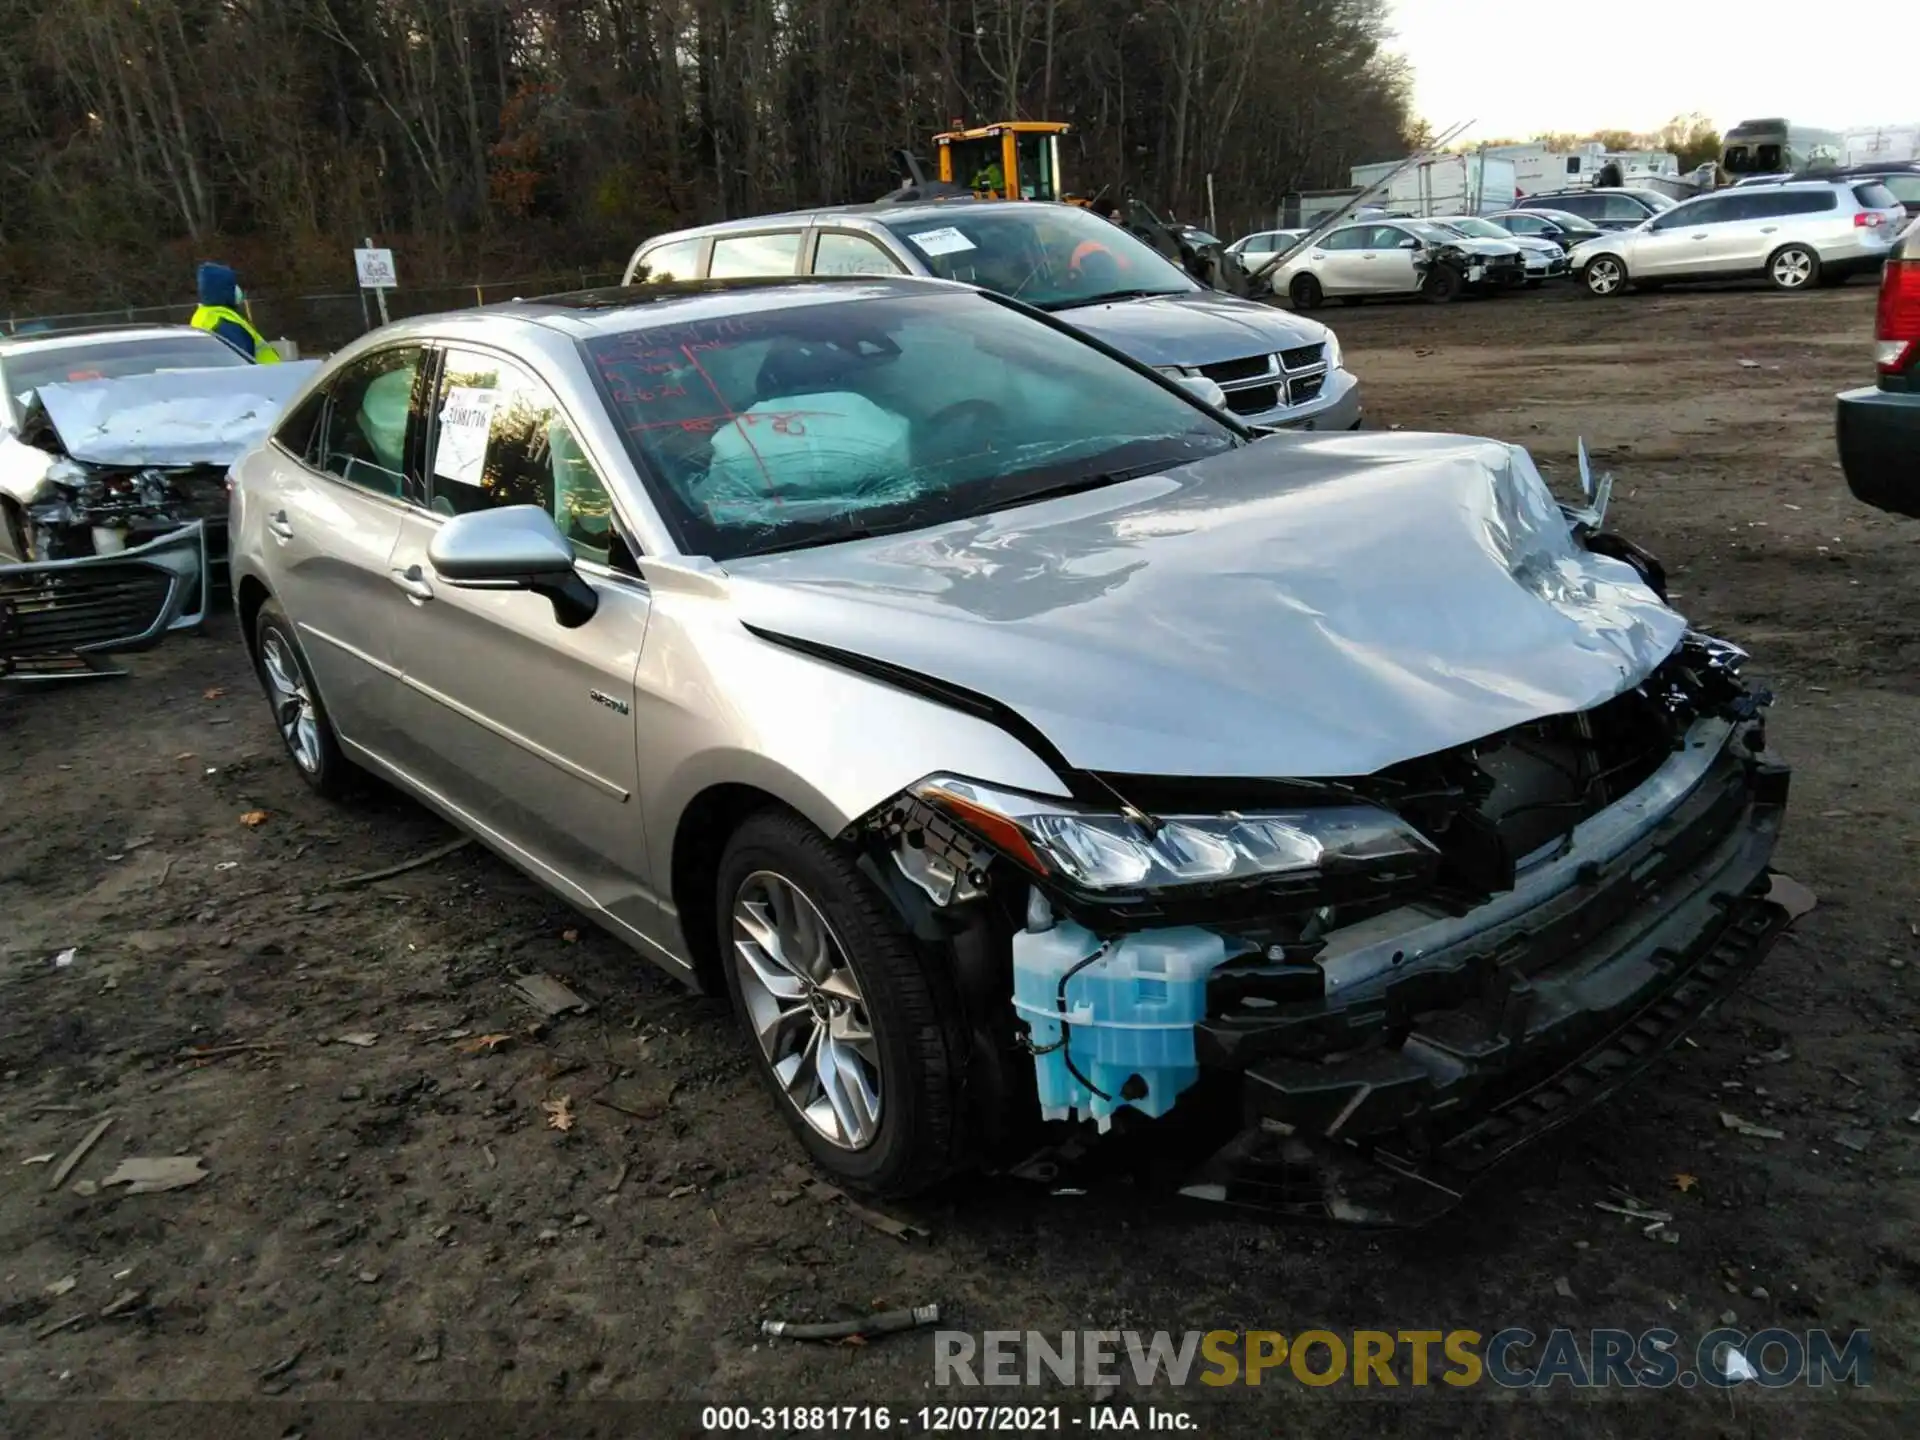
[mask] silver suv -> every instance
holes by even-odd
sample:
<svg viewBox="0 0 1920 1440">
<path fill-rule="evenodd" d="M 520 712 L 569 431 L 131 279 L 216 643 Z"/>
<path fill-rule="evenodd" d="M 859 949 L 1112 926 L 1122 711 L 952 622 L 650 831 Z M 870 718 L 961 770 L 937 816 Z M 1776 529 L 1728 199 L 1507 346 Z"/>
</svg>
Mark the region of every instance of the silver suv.
<svg viewBox="0 0 1920 1440">
<path fill-rule="evenodd" d="M 1568 258 L 1592 295 L 1618 295 L 1630 285 L 1648 289 L 1672 281 L 1715 280 L 1767 277 L 1778 290 L 1797 291 L 1819 284 L 1842 284 L 1856 273 L 1878 273 L 1899 231 L 1904 212 L 1892 193 L 1876 181 L 1805 182 L 1737 187 L 1692 199 L 1628 231 L 1593 238 L 1575 247 Z"/>
<path fill-rule="evenodd" d="M 1336 334 L 1317 321 L 1204 287 L 1128 231 L 1081 208 L 1060 203 L 947 201 L 907 204 L 873 204 L 757 217 L 675 232 L 644 242 L 633 255 L 623 281 L 823 275 L 921 275 L 973 285 L 1012 297 L 1191 387 L 1246 423 L 1264 428 L 1343 430 L 1358 428 L 1363 413 L 1359 382 L 1345 366 Z"/>
</svg>

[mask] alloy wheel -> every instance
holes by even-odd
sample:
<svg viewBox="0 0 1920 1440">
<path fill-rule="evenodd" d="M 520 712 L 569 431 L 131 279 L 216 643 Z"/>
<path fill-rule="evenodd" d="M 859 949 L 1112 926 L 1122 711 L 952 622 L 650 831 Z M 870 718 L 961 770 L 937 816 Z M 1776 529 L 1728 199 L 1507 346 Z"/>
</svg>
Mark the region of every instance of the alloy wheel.
<svg viewBox="0 0 1920 1440">
<path fill-rule="evenodd" d="M 843 946 L 816 905 L 796 884 L 773 871 L 750 873 L 737 889 L 732 909 L 733 961 L 754 1034 L 787 1102 L 825 1139 L 842 1149 L 859 1150 L 871 1144 L 879 1132 L 882 1100 L 879 1050 L 863 994 Z"/>
<path fill-rule="evenodd" d="M 1619 289 L 1623 279 L 1621 267 L 1617 261 L 1604 257 L 1595 261 L 1588 267 L 1587 276 L 1588 289 L 1599 295 L 1610 295 Z"/>
<path fill-rule="evenodd" d="M 321 762 L 321 749 L 317 715 L 307 684 L 288 643 L 277 631 L 270 630 L 261 643 L 261 659 L 275 721 L 295 761 L 307 774 L 317 774 Z"/>
<path fill-rule="evenodd" d="M 1775 257 L 1772 267 L 1772 279 L 1781 289 L 1796 289 L 1805 286 L 1813 275 L 1813 259 L 1803 250 L 1794 249 L 1786 251 Z"/>
</svg>

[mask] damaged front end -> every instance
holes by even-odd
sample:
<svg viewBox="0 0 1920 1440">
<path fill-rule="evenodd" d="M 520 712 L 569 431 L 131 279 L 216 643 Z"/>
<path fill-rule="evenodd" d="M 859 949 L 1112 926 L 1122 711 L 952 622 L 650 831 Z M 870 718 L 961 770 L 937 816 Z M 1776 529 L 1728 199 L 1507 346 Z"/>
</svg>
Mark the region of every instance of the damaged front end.
<svg viewBox="0 0 1920 1440">
<path fill-rule="evenodd" d="M 3 644 L 16 677 L 29 672 L 45 678 L 98 672 L 73 658 L 143 648 L 169 631 L 199 625 L 228 583 L 228 471 L 245 451 L 263 440 L 283 404 L 317 369 L 316 361 L 278 365 L 179 370 L 44 385 L 25 397 L 19 433 L 0 433 L 0 512 L 9 532 L 0 539 L 22 563 L 4 567 L 6 604 L 12 634 Z"/>
<path fill-rule="evenodd" d="M 925 939 L 949 943 L 975 1042 L 976 1101 L 991 1111 L 1027 1100 L 1045 1121 L 1092 1121 L 1099 1131 L 1178 1113 L 1177 1136 L 1199 1163 L 1180 1178 L 1186 1195 L 1299 1215 L 1378 1223 L 1418 1223 L 1446 1209 L 1497 1160 L 1615 1092 L 1756 964 L 1787 921 L 1765 894 L 1789 773 L 1765 757 L 1764 695 L 1742 681 L 1737 648 L 1693 632 L 1639 684 L 1586 712 L 1553 716 L 1357 778 L 1232 782 L 1073 771 L 1073 801 L 1014 794 L 956 776 L 930 777 L 859 826 L 869 874 L 882 878 Z M 1664 581 L 1651 558 L 1600 533 L 1585 542 L 1634 566 L 1657 592 Z M 1604 515 L 1604 496 L 1574 524 Z"/>
<path fill-rule="evenodd" d="M 208 560 L 204 526 L 195 520 L 156 538 L 110 554 L 0 565 L 0 679 L 37 680 L 84 678 L 113 672 L 100 668 L 96 656 L 145 648 L 157 643 L 169 630 L 199 624 L 204 618 Z"/>
</svg>

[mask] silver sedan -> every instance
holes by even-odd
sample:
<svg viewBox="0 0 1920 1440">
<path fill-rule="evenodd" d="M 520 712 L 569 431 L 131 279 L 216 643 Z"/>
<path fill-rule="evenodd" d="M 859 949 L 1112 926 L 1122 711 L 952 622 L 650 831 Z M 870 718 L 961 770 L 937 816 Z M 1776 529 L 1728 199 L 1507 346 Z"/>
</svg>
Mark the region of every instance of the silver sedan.
<svg viewBox="0 0 1920 1440">
<path fill-rule="evenodd" d="M 314 791 L 341 797 L 368 771 L 404 788 L 686 982 L 730 993 L 773 1101 L 815 1161 L 851 1186 L 909 1192 L 1057 1122 L 1152 1122 L 1235 1091 L 1293 1135 L 1338 1143 L 1468 1118 L 1464 1094 L 1394 1084 L 1392 1105 L 1344 1099 L 1377 1065 L 1452 1056 L 1379 994 L 1419 977 L 1422 1014 L 1450 1015 L 1484 948 L 1527 970 L 1542 1001 L 1524 1046 L 1475 1049 L 1471 1093 L 1504 1093 L 1495 1072 L 1560 1074 L 1608 1020 L 1706 960 L 1723 927 L 1739 922 L 1755 959 L 1769 930 L 1758 900 L 1785 775 L 1764 766 L 1733 650 L 1695 638 L 1659 597 L 1657 565 L 1556 506 L 1524 451 L 1447 436 L 1254 434 L 1183 386 L 1013 301 L 953 284 L 905 278 L 646 286 L 410 321 L 373 333 L 332 359 L 234 474 L 232 561 L 243 631 L 288 754 Z M 1535 907 L 1553 911 L 1533 949 Z"/>
</svg>

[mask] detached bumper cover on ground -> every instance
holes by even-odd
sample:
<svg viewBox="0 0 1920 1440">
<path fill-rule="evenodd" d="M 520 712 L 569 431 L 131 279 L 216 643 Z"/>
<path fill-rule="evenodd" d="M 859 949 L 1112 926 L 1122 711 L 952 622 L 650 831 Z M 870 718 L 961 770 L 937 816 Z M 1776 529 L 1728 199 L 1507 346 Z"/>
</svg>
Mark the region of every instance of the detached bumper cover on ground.
<svg viewBox="0 0 1920 1440">
<path fill-rule="evenodd" d="M 170 630 L 198 624 L 205 616 L 207 555 L 204 527 L 196 521 L 146 544 L 114 554 L 0 566 L 0 677 L 61 677 L 77 673 L 69 657 L 143 649 L 155 643 Z"/>
</svg>

